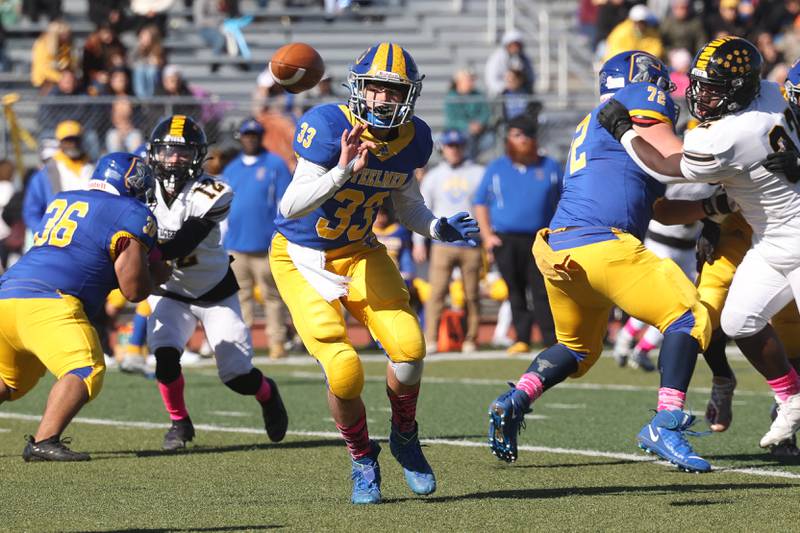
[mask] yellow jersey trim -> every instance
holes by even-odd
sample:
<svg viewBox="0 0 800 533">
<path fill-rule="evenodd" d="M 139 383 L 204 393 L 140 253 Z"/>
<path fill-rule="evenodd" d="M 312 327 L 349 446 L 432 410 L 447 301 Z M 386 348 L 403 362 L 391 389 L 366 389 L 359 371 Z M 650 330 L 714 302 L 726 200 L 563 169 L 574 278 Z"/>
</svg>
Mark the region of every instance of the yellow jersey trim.
<svg viewBox="0 0 800 533">
<path fill-rule="evenodd" d="M 129 232 L 123 230 L 115 233 L 111 238 L 109 252 L 112 262 L 115 262 L 117 258 L 116 247 L 117 243 L 121 238 L 126 237 L 137 241 L 141 244 L 146 247 L 142 241 L 138 238 Z"/>
<path fill-rule="evenodd" d="M 398 154 L 404 149 L 409 146 L 415 135 L 415 127 L 412 120 L 398 127 L 398 134 L 396 138 L 386 141 L 379 139 L 372 134 L 368 129 L 363 132 L 361 136 L 361 141 L 369 141 L 375 143 L 375 148 L 369 150 L 373 155 L 381 161 L 385 161 Z M 354 126 L 362 121 L 351 112 L 347 105 L 340 104 L 339 108 L 345 116 L 350 124 Z"/>
<path fill-rule="evenodd" d="M 667 116 L 659 112 L 651 110 L 643 109 L 631 109 L 628 114 L 632 117 L 638 116 L 656 119 L 663 123 L 672 124 L 672 120 Z"/>
</svg>

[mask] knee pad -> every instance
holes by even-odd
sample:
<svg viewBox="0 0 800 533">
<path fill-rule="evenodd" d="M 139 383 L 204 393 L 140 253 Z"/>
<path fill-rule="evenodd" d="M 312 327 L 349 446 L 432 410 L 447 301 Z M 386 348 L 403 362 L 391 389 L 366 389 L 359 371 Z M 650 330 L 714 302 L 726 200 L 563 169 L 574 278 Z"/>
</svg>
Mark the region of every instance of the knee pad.
<svg viewBox="0 0 800 533">
<path fill-rule="evenodd" d="M 360 396 L 363 388 L 364 380 L 364 375 L 360 360 L 354 351 L 340 353 L 331 359 L 324 368 L 329 389 L 335 396 L 341 399 L 354 399 Z"/>
<path fill-rule="evenodd" d="M 411 362 L 391 363 L 392 368 L 397 379 L 401 384 L 409 386 L 415 385 L 419 383 L 422 376 L 425 361 L 421 360 Z"/>
<path fill-rule="evenodd" d="M 157 381 L 166 384 L 172 383 L 181 375 L 180 356 L 181 352 L 175 348 L 167 347 L 164 347 L 155 349 L 156 369 L 155 373 Z"/>
<path fill-rule="evenodd" d="M 225 383 L 226 386 L 235 392 L 242 395 L 255 395 L 258 391 L 262 383 L 263 375 L 257 368 L 253 368 L 249 373 L 237 376 Z"/>
<path fill-rule="evenodd" d="M 729 338 L 736 339 L 749 337 L 761 331 L 767 325 L 767 320 L 760 316 L 752 314 L 744 313 L 738 310 L 724 307 L 721 318 L 721 325 L 724 332 Z"/>
</svg>

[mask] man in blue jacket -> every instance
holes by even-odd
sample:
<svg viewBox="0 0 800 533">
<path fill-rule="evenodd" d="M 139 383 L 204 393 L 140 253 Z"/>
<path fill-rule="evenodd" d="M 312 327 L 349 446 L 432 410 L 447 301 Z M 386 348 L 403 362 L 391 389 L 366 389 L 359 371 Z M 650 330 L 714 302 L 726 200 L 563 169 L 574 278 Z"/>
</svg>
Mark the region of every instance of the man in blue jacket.
<svg viewBox="0 0 800 533">
<path fill-rule="evenodd" d="M 253 322 L 254 288 L 258 287 L 266 305 L 266 330 L 269 340 L 270 358 L 277 359 L 285 356 L 284 342 L 286 338 L 286 309 L 277 290 L 269 265 L 268 256 L 269 244 L 275 228 L 274 222 L 279 202 L 291 179 L 290 171 L 280 157 L 263 149 L 264 127 L 255 119 L 246 119 L 239 128 L 239 139 L 242 146 L 242 152 L 224 168 L 223 176 L 235 192 L 228 221 L 228 228 L 223 245 L 234 257 L 232 268 L 240 286 L 239 297 L 245 322 L 250 328 Z"/>
</svg>

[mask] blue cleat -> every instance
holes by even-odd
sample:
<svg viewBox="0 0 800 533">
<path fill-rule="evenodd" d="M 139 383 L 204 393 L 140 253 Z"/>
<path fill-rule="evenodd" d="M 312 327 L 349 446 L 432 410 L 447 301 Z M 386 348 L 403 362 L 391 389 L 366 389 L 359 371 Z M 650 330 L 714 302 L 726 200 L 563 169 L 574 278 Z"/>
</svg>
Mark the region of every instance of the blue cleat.
<svg viewBox="0 0 800 533">
<path fill-rule="evenodd" d="M 524 415 L 531 412 L 527 395 L 524 391 L 516 389 L 512 385 L 511 389 L 500 395 L 489 407 L 489 444 L 493 453 L 499 459 L 509 463 L 516 461 L 517 457 L 517 436 L 525 427 Z"/>
<path fill-rule="evenodd" d="M 436 489 L 436 479 L 430 466 L 423 454 L 418 436 L 418 429 L 416 425 L 414 431 L 410 433 L 401 433 L 393 425 L 389 439 L 390 449 L 392 454 L 402 466 L 407 484 L 414 493 L 420 495 L 427 495 L 433 493 Z"/>
<path fill-rule="evenodd" d="M 352 472 L 351 477 L 353 481 L 353 486 L 351 500 L 352 504 L 375 504 L 381 502 L 381 494 L 380 490 L 381 478 L 380 468 L 377 459 L 381 449 L 378 443 L 374 441 L 370 441 L 372 449 L 370 455 L 360 459 L 352 461 Z"/>
<path fill-rule="evenodd" d="M 656 413 L 652 420 L 642 428 L 637 436 L 638 446 L 648 453 L 653 453 L 675 465 L 680 469 L 689 472 L 702 473 L 711 471 L 711 465 L 705 460 L 695 454 L 684 434 L 699 435 L 699 433 L 688 430 L 696 420 L 694 416 L 680 410 L 667 411 L 663 410 Z"/>
</svg>

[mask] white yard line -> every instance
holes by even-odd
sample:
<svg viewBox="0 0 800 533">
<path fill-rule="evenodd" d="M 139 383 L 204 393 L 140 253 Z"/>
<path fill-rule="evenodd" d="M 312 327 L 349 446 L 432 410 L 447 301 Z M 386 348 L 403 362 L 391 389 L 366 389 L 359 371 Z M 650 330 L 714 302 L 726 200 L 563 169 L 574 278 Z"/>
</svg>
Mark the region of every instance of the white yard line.
<svg viewBox="0 0 800 533">
<path fill-rule="evenodd" d="M 671 464 L 644 455 L 602 451 L 596 450 L 520 445 L 519 450 L 536 453 L 547 453 L 626 460 L 640 462 L 650 462 L 674 468 Z M 168 424 L 137 421 L 124 421 L 109 419 L 78 417 L 72 420 L 76 423 L 123 428 L 152 429 L 166 429 Z M 713 467 L 715 472 L 729 472 L 753 476 L 783 478 L 800 480 L 800 474 L 778 470 L 770 470 L 754 468 Z M 229 427 L 210 424 L 196 424 L 195 429 L 203 431 L 211 431 L 229 433 L 263 435 L 263 428 Z M 460 447 L 485 448 L 487 443 L 466 440 L 444 439 L 421 439 L 422 443 L 429 445 L 442 445 Z M 310 431 L 300 431 L 294 430 L 286 433 L 293 436 L 340 439 L 340 434 L 336 432 Z M 40 419 L 39 415 L 0 412 L 0 419 L 6 419 L 36 421 Z M 373 436 L 379 440 L 387 440 L 388 436 Z"/>
</svg>

